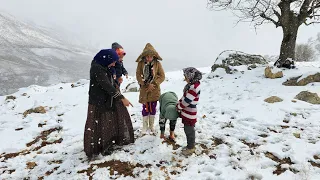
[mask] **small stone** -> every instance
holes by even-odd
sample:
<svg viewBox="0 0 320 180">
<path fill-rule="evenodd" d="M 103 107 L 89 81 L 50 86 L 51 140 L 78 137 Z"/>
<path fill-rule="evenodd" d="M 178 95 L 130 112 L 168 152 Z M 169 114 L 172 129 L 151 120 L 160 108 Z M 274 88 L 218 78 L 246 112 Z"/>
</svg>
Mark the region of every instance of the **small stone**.
<svg viewBox="0 0 320 180">
<path fill-rule="evenodd" d="M 16 98 L 17 97 L 10 95 L 12 96 L 7 96 L 6 98 L 6 102 L 8 100 L 15 100 Z"/>
<path fill-rule="evenodd" d="M 274 103 L 281 102 L 284 100 L 276 96 L 272 96 L 264 100 L 265 102 L 270 103 Z"/>
<path fill-rule="evenodd" d="M 248 70 L 251 70 L 256 68 L 258 67 L 254 64 L 249 66 L 248 65 Z"/>
<path fill-rule="evenodd" d="M 36 166 L 38 165 L 34 162 L 27 162 L 26 165 L 27 165 L 27 169 L 32 169 Z"/>
<path fill-rule="evenodd" d="M 297 115 L 297 113 L 291 113 L 289 114 L 296 117 Z"/>
<path fill-rule="evenodd" d="M 282 121 L 285 123 L 289 123 L 289 120 L 285 119 Z"/>
<path fill-rule="evenodd" d="M 300 133 L 293 133 L 293 134 L 296 138 L 300 138 L 300 136 L 301 138 Z"/>
</svg>

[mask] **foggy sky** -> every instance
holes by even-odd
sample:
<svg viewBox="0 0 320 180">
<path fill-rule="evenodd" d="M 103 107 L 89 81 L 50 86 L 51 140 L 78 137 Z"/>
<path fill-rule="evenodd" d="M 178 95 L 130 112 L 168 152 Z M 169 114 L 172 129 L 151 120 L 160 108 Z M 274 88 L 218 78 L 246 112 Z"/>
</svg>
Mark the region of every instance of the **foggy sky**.
<svg viewBox="0 0 320 180">
<path fill-rule="evenodd" d="M 229 12 L 217 12 L 211 11 L 206 8 L 206 0 L 94 0 L 90 1 L 86 0 L 0 0 L 0 11 L 4 11 L 23 20 L 31 21 L 39 25 L 49 27 L 67 33 L 78 41 L 88 46 L 92 46 L 97 51 L 102 48 L 110 48 L 112 42 L 116 41 L 123 45 L 128 55 L 125 60 L 129 66 L 135 66 L 135 61 L 143 49 L 146 43 L 150 42 L 164 59 L 163 63 L 171 69 L 179 68 L 182 66 L 195 66 L 199 67 L 212 65 L 215 59 L 220 52 L 227 49 L 240 50 L 248 53 L 276 55 L 279 53 L 280 45 L 282 36 L 280 28 L 276 29 L 272 24 L 258 28 L 257 33 L 251 25 L 247 23 L 241 23 L 236 26 L 235 25 L 237 19 Z M 305 42 L 311 37 L 315 37 L 320 28 L 315 25 L 310 27 L 300 29 L 299 33 L 298 42 Z"/>
</svg>

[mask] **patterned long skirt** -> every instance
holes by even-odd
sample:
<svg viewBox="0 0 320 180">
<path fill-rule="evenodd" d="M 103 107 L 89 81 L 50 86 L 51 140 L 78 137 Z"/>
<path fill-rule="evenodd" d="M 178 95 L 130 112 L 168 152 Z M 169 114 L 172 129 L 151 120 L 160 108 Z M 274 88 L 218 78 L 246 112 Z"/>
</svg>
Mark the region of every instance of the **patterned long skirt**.
<svg viewBox="0 0 320 180">
<path fill-rule="evenodd" d="M 103 154 L 110 154 L 114 145 L 121 146 L 129 144 L 134 142 L 134 134 L 131 119 L 127 109 L 120 100 L 119 102 L 115 102 L 115 111 L 108 111 L 102 112 L 100 107 L 99 108 L 94 105 L 88 104 L 88 110 L 87 119 L 84 132 L 84 150 L 87 156 L 90 158 L 94 155 Z"/>
</svg>

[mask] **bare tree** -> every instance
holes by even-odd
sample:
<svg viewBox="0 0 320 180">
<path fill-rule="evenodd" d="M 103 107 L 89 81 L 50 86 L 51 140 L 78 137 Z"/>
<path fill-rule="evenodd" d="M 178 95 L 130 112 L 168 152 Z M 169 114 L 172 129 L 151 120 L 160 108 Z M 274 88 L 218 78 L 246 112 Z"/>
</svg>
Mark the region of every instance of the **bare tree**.
<svg viewBox="0 0 320 180">
<path fill-rule="evenodd" d="M 297 61 L 313 61 L 315 58 L 315 54 L 316 54 L 314 49 L 313 48 L 310 44 L 297 44 L 296 49 L 296 54 L 295 52 L 296 60 Z"/>
<path fill-rule="evenodd" d="M 208 0 L 208 7 L 213 10 L 231 10 L 239 18 L 239 22 L 251 22 L 256 27 L 265 23 L 273 23 L 276 27 L 281 27 L 283 31 L 283 37 L 280 52 L 279 58 L 280 66 L 284 66 L 285 61 L 288 59 L 295 59 L 295 49 L 298 30 L 302 24 L 309 25 L 313 24 L 320 23 L 320 0 Z"/>
</svg>

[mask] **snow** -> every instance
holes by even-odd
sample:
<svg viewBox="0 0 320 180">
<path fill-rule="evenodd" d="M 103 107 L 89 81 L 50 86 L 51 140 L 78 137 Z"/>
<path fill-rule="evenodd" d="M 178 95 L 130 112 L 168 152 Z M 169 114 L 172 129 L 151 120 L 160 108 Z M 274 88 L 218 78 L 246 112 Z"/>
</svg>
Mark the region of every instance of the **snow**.
<svg viewBox="0 0 320 180">
<path fill-rule="evenodd" d="M 135 106 L 127 108 L 131 115 L 136 138 L 135 144 L 128 145 L 108 156 L 99 156 L 94 162 L 88 162 L 83 149 L 83 134 L 87 111 L 89 80 L 81 80 L 71 83 L 62 83 L 48 87 L 36 86 L 35 85 L 24 88 L 13 94 L 17 99 L 5 101 L 6 96 L 0 96 L 0 161 L 0 179 L 37 179 L 41 177 L 45 179 L 88 179 L 86 171 L 92 166 L 91 179 L 117 178 L 122 179 L 182 179 L 196 179 L 243 180 L 252 178 L 281 180 L 292 179 L 320 179 L 320 168 L 313 166 L 311 162 L 320 164 L 320 160 L 313 156 L 320 155 L 320 121 L 320 106 L 300 101 L 292 102 L 295 96 L 303 90 L 320 93 L 319 83 L 312 86 L 290 87 L 281 85 L 288 78 L 311 72 L 319 72 L 319 66 L 299 63 L 298 69 L 282 71 L 286 77 L 278 79 L 265 79 L 263 66 L 250 71 L 242 67 L 235 67 L 239 71 L 233 74 L 227 74 L 218 68 L 215 73 L 210 73 L 210 67 L 198 68 L 204 73 L 201 85 L 202 90 L 198 110 L 198 121 L 196 125 L 196 153 L 187 158 L 180 155 L 182 148 L 187 145 L 182 122 L 178 120 L 176 128 L 176 144 L 180 146 L 174 150 L 173 146 L 162 142 L 159 137 L 150 135 L 140 137 L 140 130 L 142 126 L 141 113 L 141 106 L 138 102 L 138 93 L 134 92 L 123 93 Z M 162 92 L 173 91 L 180 97 L 184 86 L 182 71 L 166 72 L 166 80 L 161 86 Z M 111 176 L 111 168 L 98 165 L 112 160 L 118 160 L 135 166 L 131 171 L 135 177 L 124 176 L 119 168 Z M 47 113 L 41 114 L 32 113 L 23 118 L 24 111 L 40 106 L 45 107 Z M 34 141 L 44 130 L 58 129 L 28 147 L 27 144 Z M 274 104 L 269 104 L 263 101 L 270 96 L 278 96 L 284 100 Z M 24 150 L 30 152 L 4 160 L 3 154 L 20 152 Z M 266 155 L 270 153 L 276 158 L 280 159 L 290 158 L 291 163 L 280 163 Z M 123 89 L 130 83 L 135 82 L 134 76 L 128 79 L 124 78 Z M 274 173 L 277 167 L 287 170 L 279 175 Z M 27 162 L 35 162 L 36 166 L 32 169 L 27 168 Z M 300 138 L 295 137 L 293 133 L 300 134 Z M 159 129 L 157 118 L 155 128 Z M 49 143 L 42 147 L 41 143 Z M 169 128 L 167 123 L 166 134 Z M 61 143 L 57 142 L 61 138 Z"/>
</svg>

